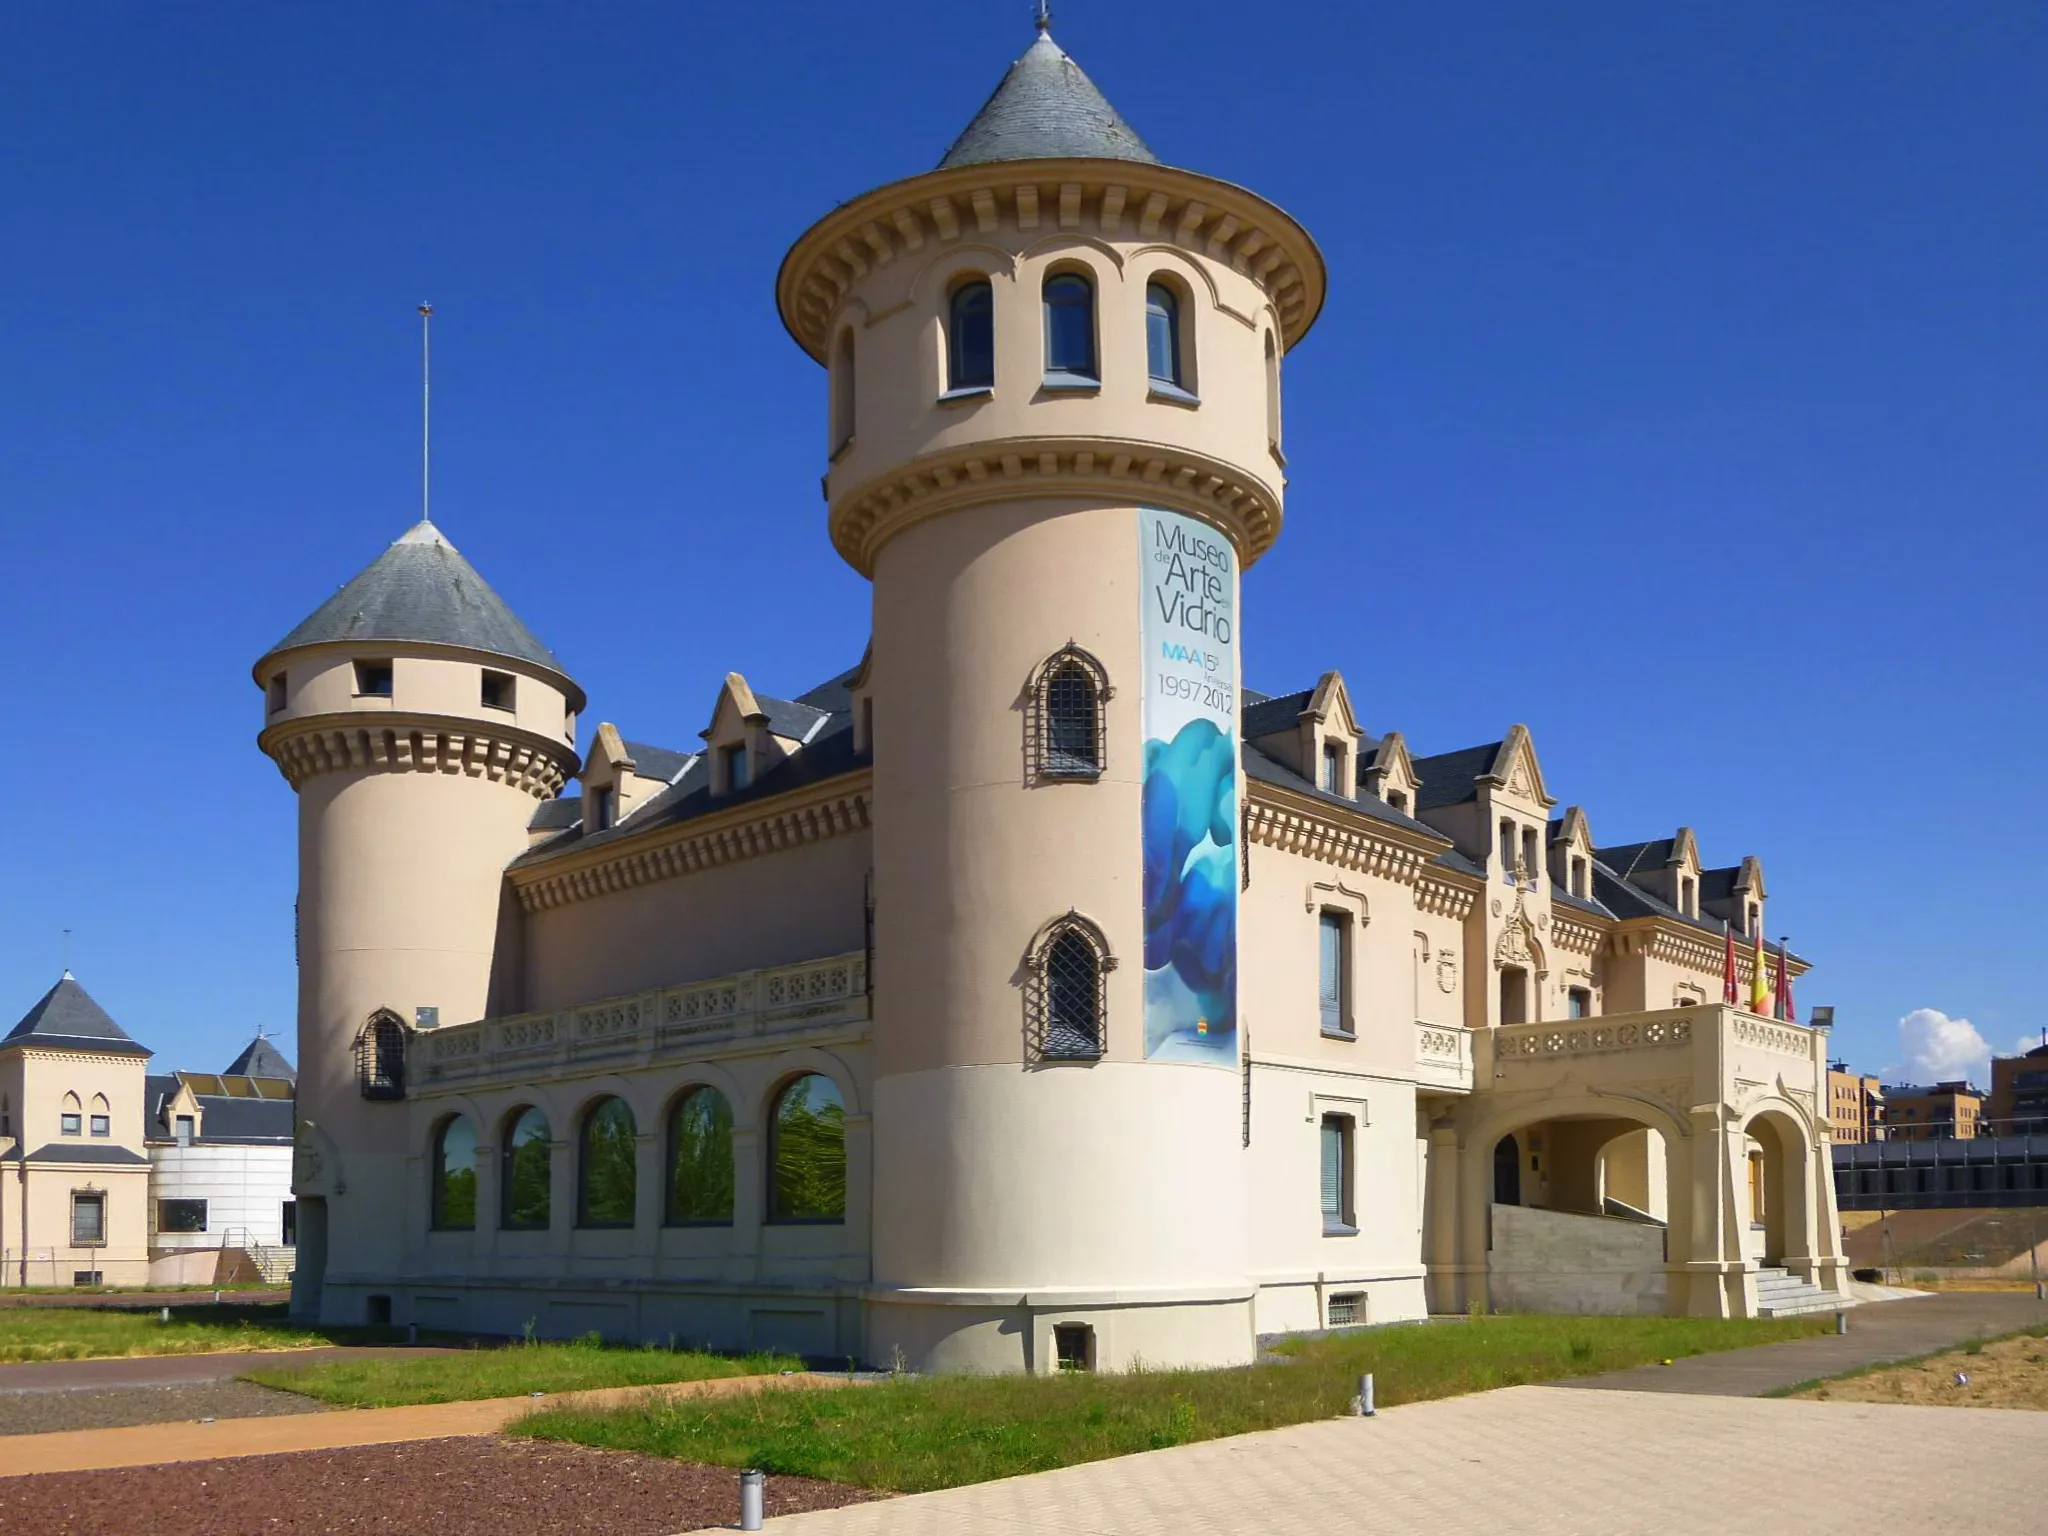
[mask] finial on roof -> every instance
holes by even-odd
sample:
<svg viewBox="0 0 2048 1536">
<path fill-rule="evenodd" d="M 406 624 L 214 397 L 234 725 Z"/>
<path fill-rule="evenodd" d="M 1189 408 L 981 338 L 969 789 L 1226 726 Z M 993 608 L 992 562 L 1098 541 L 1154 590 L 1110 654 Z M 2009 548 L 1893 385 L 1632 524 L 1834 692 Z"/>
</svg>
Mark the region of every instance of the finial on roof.
<svg viewBox="0 0 2048 1536">
<path fill-rule="evenodd" d="M 1042 35 L 1050 31 L 1050 15 L 1049 0 L 1037 0 L 1035 20 L 1035 30 Z"/>
</svg>

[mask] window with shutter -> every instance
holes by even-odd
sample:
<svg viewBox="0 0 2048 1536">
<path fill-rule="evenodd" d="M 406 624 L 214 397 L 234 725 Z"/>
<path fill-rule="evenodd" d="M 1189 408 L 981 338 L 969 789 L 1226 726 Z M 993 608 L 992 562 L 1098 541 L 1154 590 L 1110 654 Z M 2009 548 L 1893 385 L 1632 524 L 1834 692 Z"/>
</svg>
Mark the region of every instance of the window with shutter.
<svg viewBox="0 0 2048 1536">
<path fill-rule="evenodd" d="M 1325 911 L 1320 916 L 1319 997 L 1322 1032 L 1327 1035 L 1348 1035 L 1351 1031 L 1346 1007 L 1347 977 L 1346 951 L 1349 925 L 1344 913 Z"/>
</svg>

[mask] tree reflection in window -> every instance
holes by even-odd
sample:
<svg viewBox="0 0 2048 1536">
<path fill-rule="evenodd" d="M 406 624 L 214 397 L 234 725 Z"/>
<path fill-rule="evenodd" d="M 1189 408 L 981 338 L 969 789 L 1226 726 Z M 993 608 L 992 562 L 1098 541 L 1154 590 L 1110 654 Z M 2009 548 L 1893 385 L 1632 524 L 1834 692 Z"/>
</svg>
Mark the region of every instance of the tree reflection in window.
<svg viewBox="0 0 2048 1536">
<path fill-rule="evenodd" d="M 775 1101 L 770 1123 L 770 1220 L 787 1223 L 843 1221 L 845 1212 L 846 1168 L 843 1098 L 837 1086 L 827 1077 L 811 1073 L 786 1085 Z"/>
<path fill-rule="evenodd" d="M 472 1230 L 476 1223 L 476 1134 L 468 1117 L 457 1114 L 443 1122 L 436 1136 L 433 1156 L 432 1227 L 437 1230 Z"/>
<path fill-rule="evenodd" d="M 635 1148 L 636 1130 L 630 1109 L 620 1098 L 604 1098 L 586 1114 L 581 1138 L 579 1176 L 579 1225 L 586 1227 L 631 1227 L 635 1216 Z"/>
<path fill-rule="evenodd" d="M 531 1105 L 513 1113 L 501 1147 L 501 1227 L 516 1230 L 546 1229 L 551 1223 L 551 1132 L 545 1113 Z"/>
<path fill-rule="evenodd" d="M 697 1086 L 678 1099 L 671 1113 L 669 1132 L 669 1172 L 666 1220 L 672 1224 L 730 1224 L 733 1216 L 734 1180 L 731 1109 L 725 1097 L 715 1089 Z"/>
</svg>

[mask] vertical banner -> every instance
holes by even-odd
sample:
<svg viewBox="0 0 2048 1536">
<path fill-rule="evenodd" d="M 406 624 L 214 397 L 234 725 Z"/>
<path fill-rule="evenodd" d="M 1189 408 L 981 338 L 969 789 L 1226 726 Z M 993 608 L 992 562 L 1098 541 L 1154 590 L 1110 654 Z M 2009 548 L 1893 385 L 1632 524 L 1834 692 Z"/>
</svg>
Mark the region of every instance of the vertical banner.
<svg viewBox="0 0 2048 1536">
<path fill-rule="evenodd" d="M 1237 927 L 1239 887 L 1237 570 L 1233 546 L 1210 526 L 1180 514 L 1140 508 L 1138 514 L 1143 612 L 1143 766 L 1144 1034 L 1146 1059 L 1237 1066 Z"/>
</svg>

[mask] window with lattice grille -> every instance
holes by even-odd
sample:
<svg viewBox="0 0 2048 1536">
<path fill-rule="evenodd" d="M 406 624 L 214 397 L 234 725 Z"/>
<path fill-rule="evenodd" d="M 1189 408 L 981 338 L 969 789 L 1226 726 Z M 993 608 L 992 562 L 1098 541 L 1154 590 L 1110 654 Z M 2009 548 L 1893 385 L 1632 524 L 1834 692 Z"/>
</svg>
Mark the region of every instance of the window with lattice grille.
<svg viewBox="0 0 2048 1536">
<path fill-rule="evenodd" d="M 1072 913 L 1046 930 L 1035 950 L 1031 967 L 1032 1031 L 1036 1055 L 1045 1060 L 1094 1060 L 1103 1054 L 1106 1035 L 1106 974 L 1115 964 L 1098 929 Z"/>
<path fill-rule="evenodd" d="M 353 1045 L 360 1092 L 365 1099 L 395 1100 L 404 1098 L 406 1033 L 402 1022 L 388 1010 L 380 1010 L 360 1030 Z"/>
<path fill-rule="evenodd" d="M 1106 765 L 1104 704 L 1110 692 L 1101 664 L 1086 652 L 1071 644 L 1042 664 L 1032 692 L 1033 714 L 1031 737 L 1032 768 L 1040 777 L 1093 780 L 1100 776 Z"/>
</svg>

